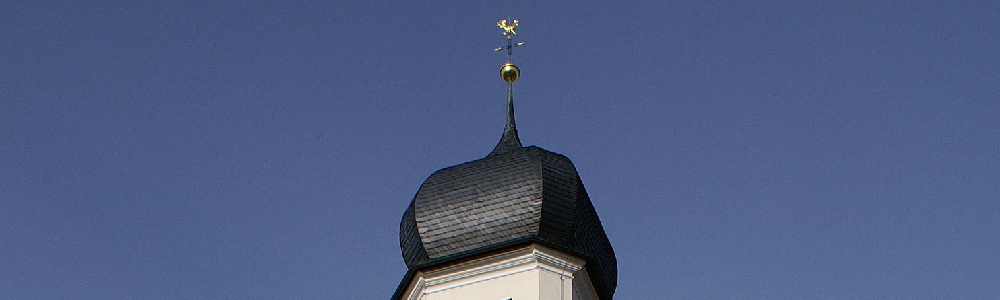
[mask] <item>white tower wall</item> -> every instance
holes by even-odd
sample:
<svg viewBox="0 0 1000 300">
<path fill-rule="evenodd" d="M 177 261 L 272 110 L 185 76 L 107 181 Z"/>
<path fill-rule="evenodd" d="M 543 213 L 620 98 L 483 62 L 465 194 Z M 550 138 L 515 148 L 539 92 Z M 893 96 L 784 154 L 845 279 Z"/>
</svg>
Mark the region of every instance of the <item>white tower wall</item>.
<svg viewBox="0 0 1000 300">
<path fill-rule="evenodd" d="M 527 246 L 475 259 L 420 272 L 415 275 L 402 299 L 414 300 L 597 300 L 596 293 L 584 268 L 585 261 L 557 250 L 537 244 L 532 244 Z"/>
</svg>

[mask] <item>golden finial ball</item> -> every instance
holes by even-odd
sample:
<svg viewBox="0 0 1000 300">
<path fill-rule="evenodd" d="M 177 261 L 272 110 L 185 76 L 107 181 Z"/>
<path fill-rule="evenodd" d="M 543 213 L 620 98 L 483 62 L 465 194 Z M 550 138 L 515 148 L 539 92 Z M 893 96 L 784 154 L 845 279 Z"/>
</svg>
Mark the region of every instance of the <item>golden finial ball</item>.
<svg viewBox="0 0 1000 300">
<path fill-rule="evenodd" d="M 504 64 L 500 70 L 500 77 L 506 82 L 511 83 L 515 82 L 518 78 L 520 74 L 518 67 L 514 64 L 509 62 Z"/>
</svg>

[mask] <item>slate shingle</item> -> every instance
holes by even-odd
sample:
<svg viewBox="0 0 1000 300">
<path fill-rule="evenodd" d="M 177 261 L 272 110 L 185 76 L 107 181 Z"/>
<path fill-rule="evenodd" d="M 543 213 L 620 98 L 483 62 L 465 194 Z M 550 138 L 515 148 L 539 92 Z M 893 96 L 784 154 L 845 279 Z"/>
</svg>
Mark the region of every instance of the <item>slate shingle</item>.
<svg viewBox="0 0 1000 300">
<path fill-rule="evenodd" d="M 505 131 L 505 137 L 494 151 L 486 158 L 442 169 L 434 173 L 423 183 L 404 214 L 400 226 L 400 245 L 404 260 L 411 271 L 429 266 L 435 262 L 455 260 L 478 254 L 477 250 L 490 249 L 520 241 L 541 243 L 581 255 L 588 261 L 587 268 L 602 299 L 611 299 L 617 284 L 617 263 L 613 249 L 572 162 L 564 156 L 536 147 L 520 147 L 520 143 L 505 143 L 508 133 L 516 139 L 516 131 Z"/>
</svg>

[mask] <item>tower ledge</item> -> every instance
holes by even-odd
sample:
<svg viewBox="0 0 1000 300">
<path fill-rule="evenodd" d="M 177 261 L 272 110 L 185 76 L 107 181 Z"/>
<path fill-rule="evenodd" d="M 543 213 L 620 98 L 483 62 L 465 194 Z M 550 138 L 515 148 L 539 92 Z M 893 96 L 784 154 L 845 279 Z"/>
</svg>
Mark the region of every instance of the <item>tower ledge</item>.
<svg viewBox="0 0 1000 300">
<path fill-rule="evenodd" d="M 414 273 L 401 286 L 394 299 L 417 300 L 430 298 L 447 300 L 484 299 L 511 299 L 536 300 L 547 299 L 570 300 L 598 300 L 597 294 L 585 267 L 586 261 L 577 257 L 537 243 L 529 244 L 484 256 L 444 265 Z"/>
</svg>

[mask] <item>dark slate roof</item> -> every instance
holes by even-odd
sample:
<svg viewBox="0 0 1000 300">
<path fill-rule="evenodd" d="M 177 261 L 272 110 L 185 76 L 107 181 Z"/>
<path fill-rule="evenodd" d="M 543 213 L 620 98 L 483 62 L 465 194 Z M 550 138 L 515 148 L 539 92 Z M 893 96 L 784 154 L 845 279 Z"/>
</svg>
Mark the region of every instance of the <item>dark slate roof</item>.
<svg viewBox="0 0 1000 300">
<path fill-rule="evenodd" d="M 489 154 L 490 156 L 500 154 L 512 150 L 516 150 L 522 148 L 522 145 L 519 139 L 516 128 L 513 124 L 513 120 L 510 120 L 504 130 L 503 135 L 501 139 L 495 147 L 493 151 Z"/>
<path fill-rule="evenodd" d="M 439 170 L 433 174 L 423 183 L 404 214 L 400 226 L 400 247 L 410 275 L 417 270 L 472 257 L 503 248 L 536 242 L 574 254 L 588 260 L 587 268 L 601 299 L 612 299 L 617 282 L 617 265 L 615 254 L 575 167 L 567 157 L 536 147 L 521 147 L 513 128 L 508 129 L 492 153 L 485 158 Z M 405 277 L 401 289 L 408 283 Z"/>
<path fill-rule="evenodd" d="M 507 122 L 501 139 L 489 155 L 491 156 L 503 153 L 512 150 L 522 149 L 522 145 L 519 139 L 516 128 L 516 124 L 514 116 L 514 108 L 512 95 L 510 89 L 508 89 L 507 118 Z"/>
</svg>

